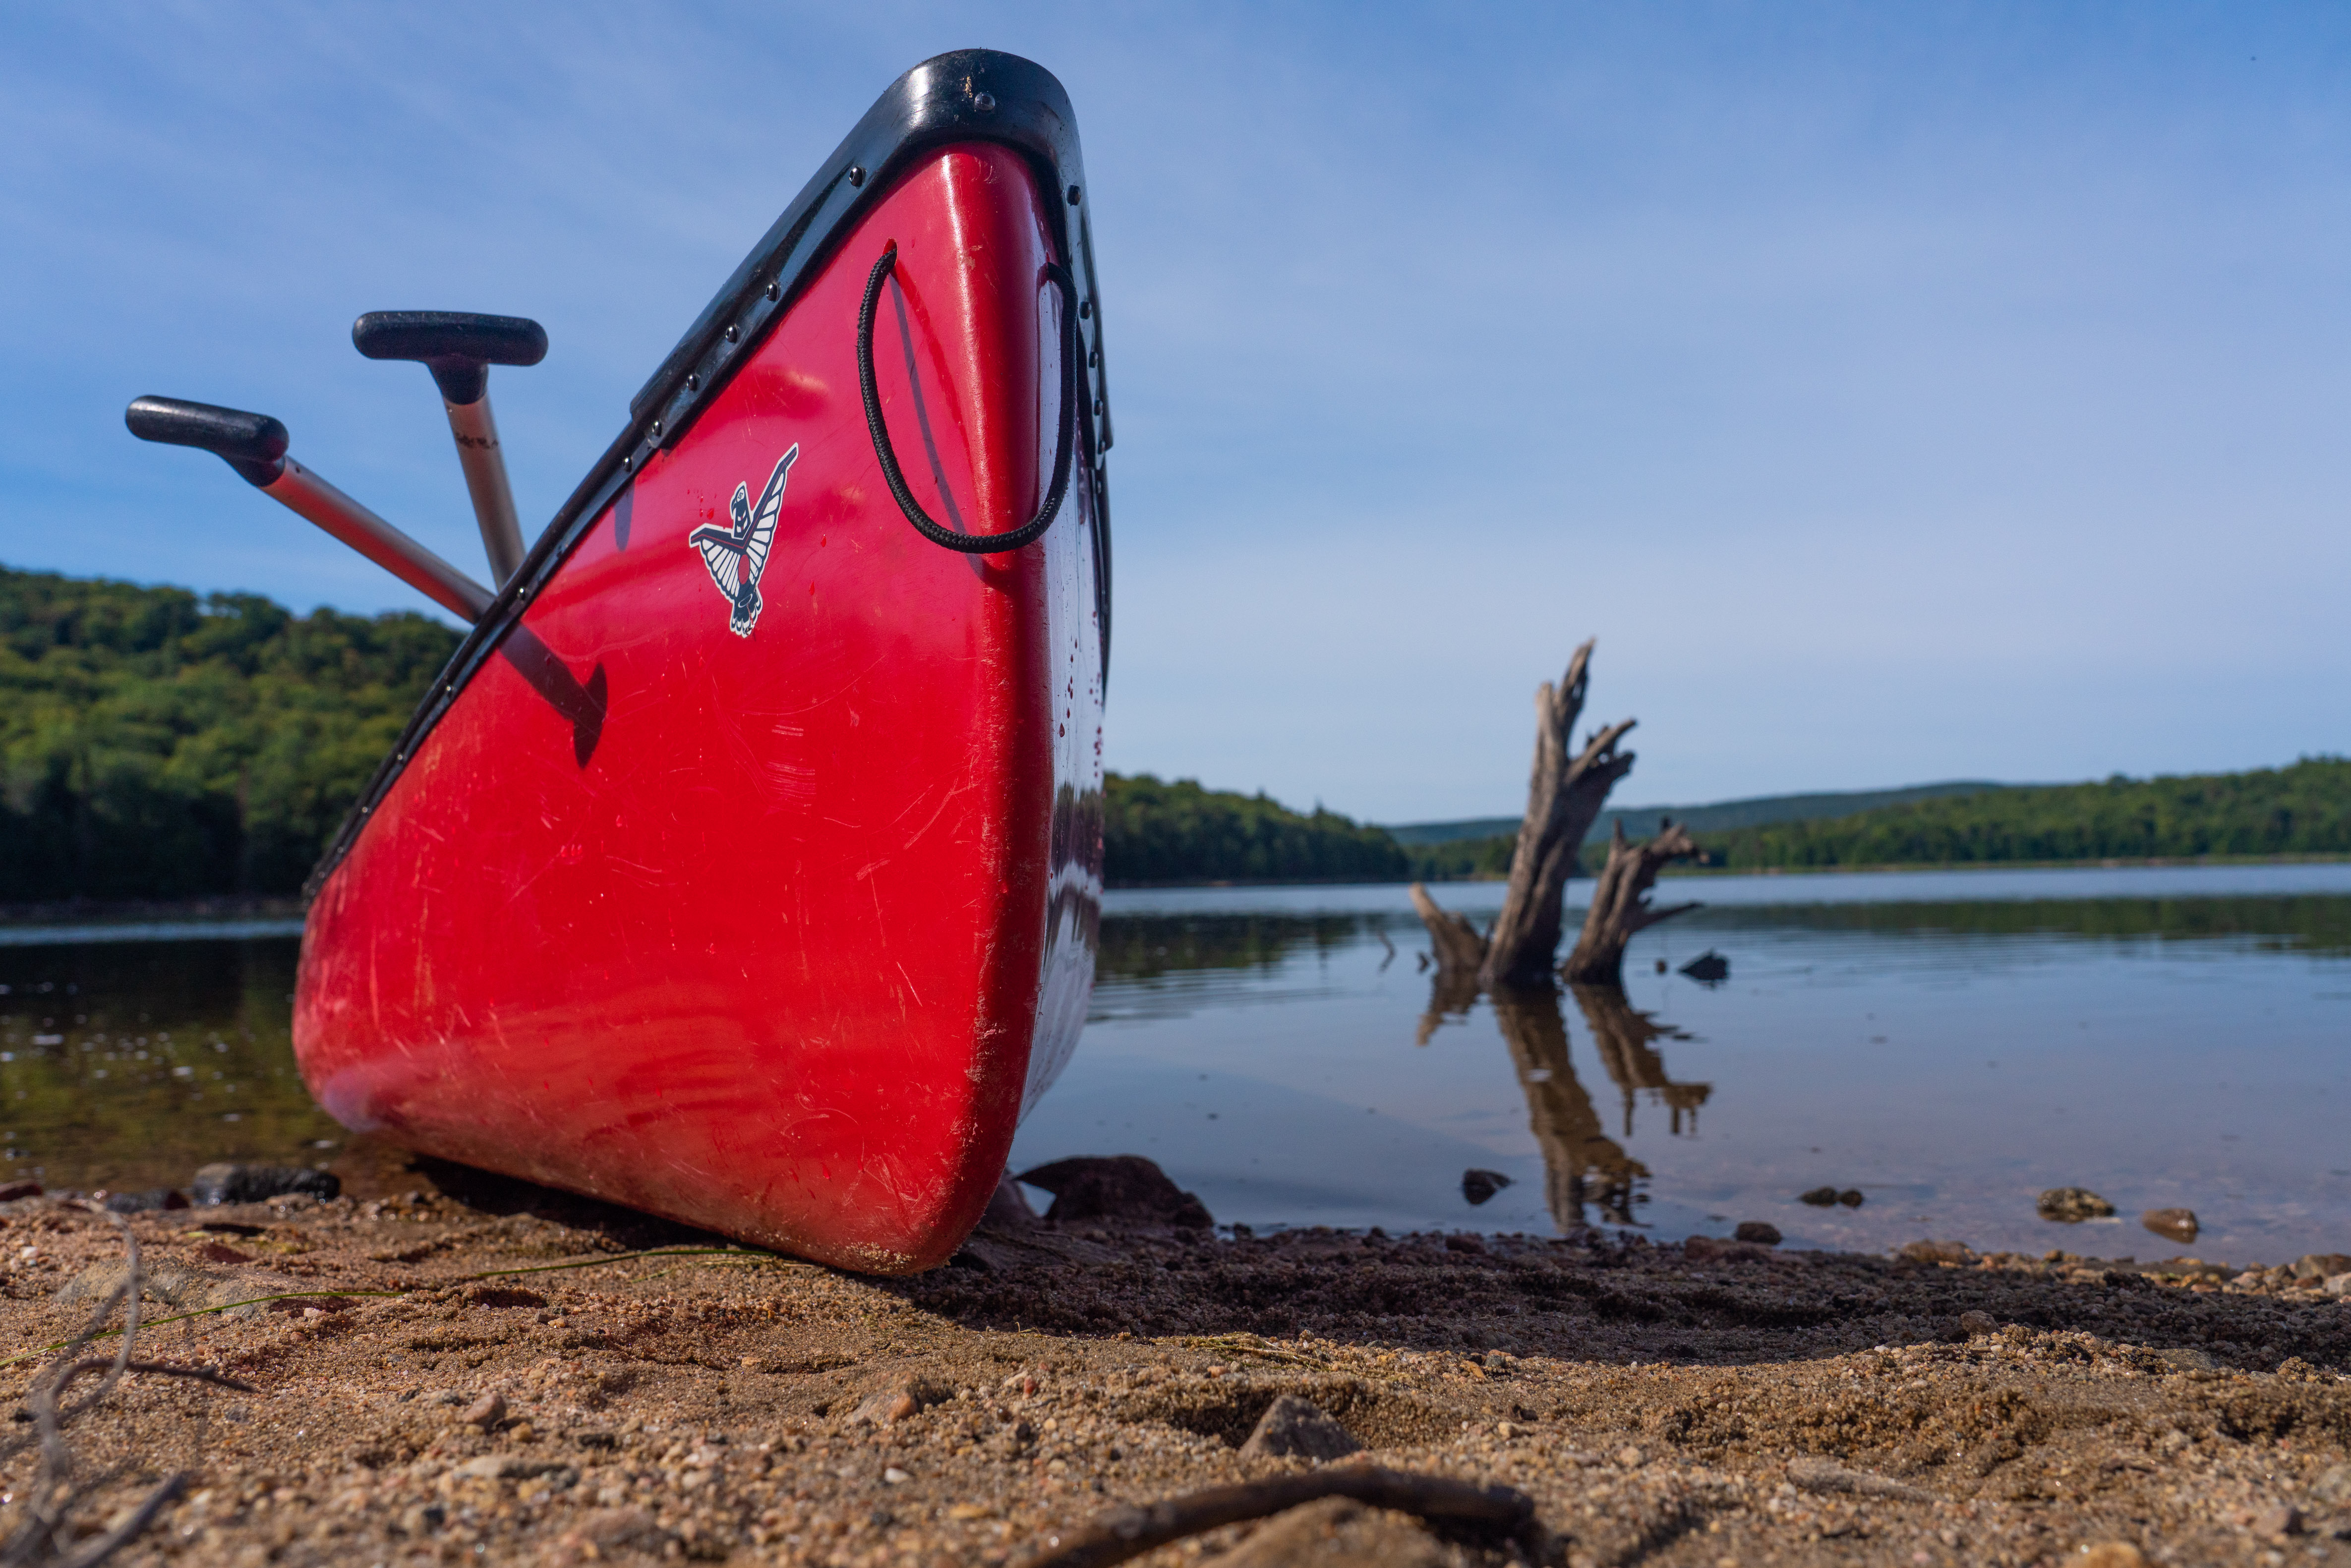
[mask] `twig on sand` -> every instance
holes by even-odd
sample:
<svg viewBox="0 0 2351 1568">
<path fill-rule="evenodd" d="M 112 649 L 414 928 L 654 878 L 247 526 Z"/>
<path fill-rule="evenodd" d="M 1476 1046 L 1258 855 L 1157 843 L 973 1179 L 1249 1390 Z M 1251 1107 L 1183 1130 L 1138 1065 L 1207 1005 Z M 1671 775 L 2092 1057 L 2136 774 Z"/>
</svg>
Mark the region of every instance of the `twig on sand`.
<svg viewBox="0 0 2351 1568">
<path fill-rule="evenodd" d="M 61 1551 L 57 1537 L 73 1508 L 116 1476 L 104 1476 L 87 1485 L 75 1485 L 73 1455 L 64 1442 L 64 1427 L 104 1401 L 127 1373 L 143 1373 L 176 1376 L 247 1391 L 251 1386 L 212 1371 L 135 1360 L 134 1354 L 143 1296 L 143 1268 L 136 1235 L 120 1215 L 108 1215 L 123 1231 L 128 1257 L 124 1277 L 105 1297 L 86 1324 L 36 1376 L 26 1401 L 36 1433 L 0 1446 L 0 1459 L 38 1444 L 39 1468 L 26 1492 L 23 1521 L 0 1546 L 0 1564 L 14 1568 L 47 1561 L 68 1568 L 93 1568 L 143 1531 L 186 1485 L 184 1472 L 166 1477 L 122 1522 L 73 1552 Z M 118 1304 L 125 1313 L 119 1346 L 113 1357 L 76 1358 L 83 1348 L 103 1333 Z M 57 1402 L 77 1380 L 99 1374 L 98 1387 L 61 1411 Z"/>
<path fill-rule="evenodd" d="M 1505 1538 L 1529 1531 L 1534 1521 L 1533 1501 L 1524 1494 L 1503 1487 L 1482 1488 L 1449 1478 L 1420 1475 L 1361 1465 L 1342 1465 L 1310 1472 L 1201 1490 L 1149 1504 L 1115 1509 L 1083 1526 L 1048 1534 L 1027 1554 L 1015 1560 L 1015 1568 L 1106 1568 L 1180 1539 L 1228 1525 L 1273 1515 L 1327 1497 L 1343 1497 L 1370 1506 L 1412 1514 L 1434 1523 Z"/>
</svg>

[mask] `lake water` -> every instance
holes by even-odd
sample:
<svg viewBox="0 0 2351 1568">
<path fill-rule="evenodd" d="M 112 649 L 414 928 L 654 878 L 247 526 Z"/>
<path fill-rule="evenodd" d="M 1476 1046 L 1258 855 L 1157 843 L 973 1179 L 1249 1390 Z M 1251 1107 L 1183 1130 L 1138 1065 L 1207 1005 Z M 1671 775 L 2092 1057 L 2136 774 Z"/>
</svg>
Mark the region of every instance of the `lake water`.
<svg viewBox="0 0 2351 1568">
<path fill-rule="evenodd" d="M 1546 1231 L 1577 1224 L 1625 1225 L 1665 1239 L 1769 1220 L 1793 1244 L 1878 1250 L 1928 1235 L 2001 1249 L 2271 1262 L 2351 1246 L 2351 865 L 1676 879 L 1664 894 L 1708 904 L 1634 941 L 1625 991 L 1493 1000 L 1440 996 L 1417 961 L 1426 944 L 1401 886 L 1174 890 L 1112 894 L 1092 1019 L 1071 1069 L 1021 1129 L 1014 1168 L 1080 1153 L 1149 1155 L 1228 1223 Z M 305 1096 L 292 1068 L 287 1019 L 296 944 L 265 925 L 227 940 L 0 930 L 0 1168 L 84 1189 L 182 1184 L 204 1158 L 331 1159 L 342 1134 Z M 2067 1227 L 2037 1218 L 2034 1196 L 2052 1186 L 2086 1186 L 2115 1203 L 2117 1218 Z M 2205 1228 L 2186 1249 L 2139 1228 L 2143 1209 L 2191 1207 Z M 1499 904 L 1498 883 L 1438 887 L 1447 905 L 1483 920 Z M 1728 979 L 1701 985 L 1677 970 L 1707 950 L 1729 960 Z M 1861 1193 L 1860 1207 L 1811 1207 L 1797 1195 L 1825 1186 Z M 1479 1205 L 1462 1187 L 1472 1168 L 1510 1178 Z"/>
</svg>

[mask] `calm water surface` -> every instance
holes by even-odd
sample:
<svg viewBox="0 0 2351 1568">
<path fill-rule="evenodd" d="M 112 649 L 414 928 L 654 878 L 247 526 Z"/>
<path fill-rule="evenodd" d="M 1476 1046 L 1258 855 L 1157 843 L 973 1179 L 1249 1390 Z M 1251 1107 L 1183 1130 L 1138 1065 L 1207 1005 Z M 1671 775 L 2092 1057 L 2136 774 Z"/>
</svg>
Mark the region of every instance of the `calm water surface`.
<svg viewBox="0 0 2351 1568">
<path fill-rule="evenodd" d="M 2184 1205 L 2204 1221 L 2192 1254 L 2245 1263 L 2351 1248 L 2351 865 L 1681 879 L 1667 893 L 1708 904 L 1635 941 L 1624 992 L 1494 999 L 1441 995 L 1416 962 L 1426 945 L 1400 886 L 1196 890 L 1111 894 L 1092 1020 L 1072 1066 L 1020 1132 L 1015 1168 L 1073 1154 L 1148 1154 L 1228 1222 L 1546 1231 L 1577 1223 L 1635 1226 L 1664 1239 L 1769 1219 L 1794 1244 L 1878 1249 L 1928 1235 L 1991 1247 L 2158 1257 L 2183 1250 L 2136 1224 L 2142 1209 Z M 295 941 L 266 926 L 195 940 L 169 931 L 0 934 L 0 1168 L 75 1188 L 180 1185 L 206 1158 L 330 1159 L 342 1134 L 301 1092 L 287 1039 Z M 2036 1218 L 2034 1195 L 2059 1184 L 2090 1186 L 2116 1204 L 2118 1219 L 2068 1228 Z M 1441 900 L 1481 920 L 1499 904 L 1498 884 L 1448 884 Z M 1729 978 L 1708 987 L 1677 971 L 1708 949 L 1729 960 Z M 1810 1208 L 1795 1195 L 1825 1185 L 1863 1192 L 1861 1207 Z M 1500 1173 L 1511 1183 L 1480 1206 L 1462 1193 L 1469 1168 Z"/>
<path fill-rule="evenodd" d="M 1878 1249 L 1928 1235 L 1993 1248 L 2165 1258 L 2184 1250 L 2136 1223 L 2146 1208 L 2188 1206 L 2204 1223 L 2192 1254 L 2245 1263 L 2351 1248 L 2351 865 L 1682 879 L 1664 894 L 1708 904 L 1635 940 L 1622 998 L 1597 992 L 1496 1004 L 1440 995 L 1416 962 L 1427 944 L 1400 887 L 1203 890 L 1113 894 L 1092 1024 L 1070 1071 L 1021 1132 L 1018 1161 L 1130 1150 L 1153 1155 L 1225 1221 L 1542 1230 L 1573 1223 L 1634 1224 L 1667 1238 L 1767 1219 L 1796 1244 Z M 2117 1206 L 2117 1220 L 2064 1227 L 2036 1218 L 2036 1194 L 2056 1185 L 2090 1186 Z M 1439 888 L 1447 905 L 1483 919 L 1499 906 L 1499 884 Z M 1709 948 L 1729 958 L 1729 979 L 1708 988 L 1673 971 Z M 1461 1191 L 1470 1167 L 1506 1174 L 1513 1184 L 1477 1207 Z M 1865 1194 L 1861 1207 L 1811 1208 L 1796 1196 L 1826 1184 Z"/>
</svg>

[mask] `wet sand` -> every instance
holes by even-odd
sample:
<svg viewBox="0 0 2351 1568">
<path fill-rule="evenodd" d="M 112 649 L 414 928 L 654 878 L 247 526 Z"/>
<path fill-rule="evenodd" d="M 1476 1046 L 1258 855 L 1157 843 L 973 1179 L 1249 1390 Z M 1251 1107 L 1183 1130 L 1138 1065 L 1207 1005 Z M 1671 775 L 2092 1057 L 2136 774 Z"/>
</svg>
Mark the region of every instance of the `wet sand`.
<svg viewBox="0 0 2351 1568">
<path fill-rule="evenodd" d="M 1315 1468 L 1303 1458 L 1247 1458 L 1238 1447 L 1276 1396 L 1294 1394 L 1330 1412 L 1365 1447 L 1352 1461 L 1517 1489 L 1533 1500 L 1539 1530 L 1515 1542 L 1436 1539 L 1403 1518 L 1327 1506 L 1272 1526 L 1227 1526 L 1137 1561 L 1645 1563 L 2004 1563 L 2089 1562 L 2351 1563 L 2351 1303 L 2277 1279 L 2009 1258 L 1949 1263 L 1617 1240 L 1292 1233 L 1260 1238 L 1097 1224 L 985 1231 L 953 1267 L 905 1281 L 688 1250 L 724 1244 L 640 1216 L 376 1150 L 340 1198 L 132 1216 L 152 1277 L 150 1314 L 290 1291 L 398 1293 L 298 1299 L 142 1330 L 141 1359 L 219 1370 L 252 1393 L 138 1374 L 65 1432 L 81 1479 L 103 1481 L 76 1510 L 94 1532 L 175 1471 L 186 1491 L 111 1563 L 1008 1563 L 1113 1506 Z M 124 1252 L 116 1222 L 51 1197 L 0 1205 L 0 1343 L 12 1354 L 58 1340 L 90 1311 L 54 1298 L 73 1281 L 101 1286 Z M 2 1526 L 19 1524 L 37 1456 L 8 1458 Z M 39 1358 L 6 1369 L 19 1401 Z"/>
</svg>

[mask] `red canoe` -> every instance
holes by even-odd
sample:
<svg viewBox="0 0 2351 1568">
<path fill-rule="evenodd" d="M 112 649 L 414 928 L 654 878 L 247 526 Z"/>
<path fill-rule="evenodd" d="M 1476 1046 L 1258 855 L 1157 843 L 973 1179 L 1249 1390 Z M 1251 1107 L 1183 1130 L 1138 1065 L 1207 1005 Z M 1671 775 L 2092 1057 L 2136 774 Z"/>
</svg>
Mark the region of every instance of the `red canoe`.
<svg viewBox="0 0 2351 1568">
<path fill-rule="evenodd" d="M 747 1241 L 865 1270 L 914 1271 L 943 1262 L 976 1221 L 1002 1173 L 1017 1124 L 1068 1060 L 1091 995 L 1101 891 L 1101 717 L 1107 643 L 1106 395 L 1075 125 L 1061 85 L 1029 61 L 974 50 L 935 58 L 900 78 L 824 165 L 632 403 L 632 420 L 484 614 L 321 864 L 305 936 L 294 1023 L 299 1067 L 320 1103 L 350 1128 L 384 1130 L 420 1150 L 679 1218 Z M 1050 509 L 1041 534 L 971 551 L 971 536 L 1005 535 Z M 861 389 L 861 307 L 870 317 L 870 391 Z"/>
</svg>

